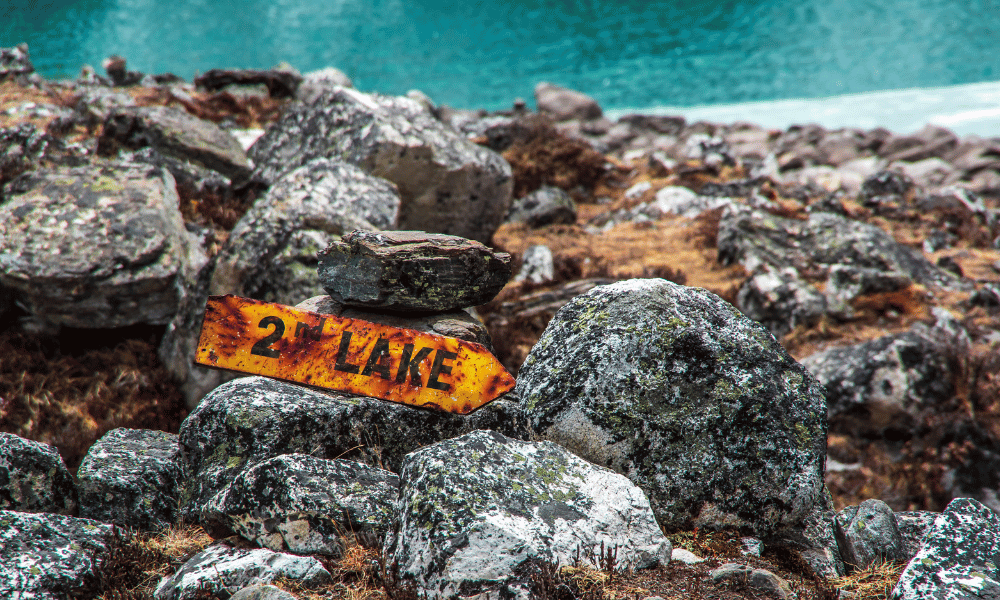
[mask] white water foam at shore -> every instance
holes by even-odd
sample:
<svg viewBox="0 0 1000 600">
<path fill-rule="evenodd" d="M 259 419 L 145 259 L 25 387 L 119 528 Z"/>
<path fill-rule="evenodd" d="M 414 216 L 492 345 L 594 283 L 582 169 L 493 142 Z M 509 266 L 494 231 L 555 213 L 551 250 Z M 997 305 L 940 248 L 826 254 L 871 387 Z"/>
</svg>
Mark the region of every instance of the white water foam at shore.
<svg viewBox="0 0 1000 600">
<path fill-rule="evenodd" d="M 950 129 L 960 136 L 972 134 L 987 138 L 1000 137 L 1000 81 L 942 87 L 906 89 L 872 92 L 813 99 L 797 99 L 686 107 L 658 107 L 632 110 L 618 109 L 605 111 L 609 119 L 614 120 L 626 114 L 681 115 L 689 122 L 704 121 L 719 123 L 749 122 L 773 129 L 784 129 L 795 124 L 816 123 L 828 129 L 847 127 L 867 129 L 882 127 L 897 133 L 911 133 L 930 123 Z"/>
</svg>

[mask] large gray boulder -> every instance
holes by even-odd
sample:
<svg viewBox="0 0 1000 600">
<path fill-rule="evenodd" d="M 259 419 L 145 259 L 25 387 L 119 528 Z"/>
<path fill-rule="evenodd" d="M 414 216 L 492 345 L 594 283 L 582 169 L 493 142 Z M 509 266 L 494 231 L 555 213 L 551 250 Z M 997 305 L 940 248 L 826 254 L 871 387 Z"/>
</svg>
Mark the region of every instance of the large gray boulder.
<svg viewBox="0 0 1000 600">
<path fill-rule="evenodd" d="M 877 499 L 864 500 L 860 505 L 847 507 L 838 513 L 834 522 L 838 542 L 844 562 L 852 570 L 866 570 L 874 564 L 889 561 L 899 562 L 905 558 L 903 542 L 895 516 L 892 510 L 884 501 Z"/>
<path fill-rule="evenodd" d="M 316 272 L 317 254 L 340 237 L 356 229 L 375 230 L 396 228 L 400 200 L 395 185 L 383 179 L 367 175 L 356 167 L 339 159 L 315 159 L 282 176 L 261 200 L 257 201 L 237 223 L 219 254 L 210 285 L 210 294 L 222 295 L 227 293 L 290 305 L 323 293 L 322 284 Z"/>
<path fill-rule="evenodd" d="M 96 590 L 96 571 L 107 550 L 113 526 L 96 521 L 46 513 L 37 514 L 0 510 L 0 598 L 43 600 L 62 600 L 73 597 L 91 597 Z"/>
<path fill-rule="evenodd" d="M 310 102 L 291 105 L 251 148 L 249 154 L 257 166 L 256 175 L 268 183 L 278 182 L 282 175 L 316 158 L 337 158 L 356 165 L 368 174 L 386 179 L 398 185 L 401 200 L 399 228 L 453 234 L 487 243 L 502 220 L 510 204 L 513 184 L 510 167 L 496 152 L 475 145 L 436 119 L 417 101 L 407 98 L 364 94 L 348 88 L 335 88 Z"/>
<path fill-rule="evenodd" d="M 177 523 L 177 487 L 183 476 L 180 458 L 180 446 L 177 435 L 160 431 L 119 428 L 108 432 L 92 445 L 82 462 L 78 472 L 80 500 L 80 516 L 135 529 L 157 531 Z"/>
<path fill-rule="evenodd" d="M 267 460 L 243 471 L 202 509 L 201 522 L 219 522 L 248 540 L 275 551 L 288 551 L 299 554 L 317 554 L 339 557 L 344 546 L 344 538 L 352 534 L 367 544 L 380 546 L 393 521 L 393 507 L 398 491 L 398 477 L 391 472 L 353 461 L 322 459 L 303 454 L 286 454 Z"/>
<path fill-rule="evenodd" d="M 55 324 L 84 328 L 113 328 L 139 323 L 166 324 L 172 317 L 183 294 L 182 283 L 192 266 L 204 263 L 204 257 L 185 231 L 171 174 L 159 169 L 109 164 L 103 166 L 36 170 L 9 184 L 7 201 L 0 206 L 0 284 L 13 289 L 18 303 L 31 313 Z"/>
<path fill-rule="evenodd" d="M 510 278 L 510 254 L 496 252 L 479 242 L 455 236 L 413 231 L 382 232 L 355 231 L 343 237 L 343 242 L 335 242 L 320 253 L 318 273 L 324 288 L 334 300 L 348 305 L 395 311 L 448 311 L 487 303 L 500 291 Z"/>
<path fill-rule="evenodd" d="M 214 123 L 196 117 L 181 109 L 162 106 L 120 107 L 112 111 L 104 122 L 98 150 L 107 154 L 118 146 L 133 150 L 150 146 L 162 155 L 189 162 L 220 173 L 233 181 L 245 181 L 251 173 L 251 166 L 242 147 L 234 136 Z"/>
<path fill-rule="evenodd" d="M 279 553 L 261 548 L 251 550 L 234 548 L 220 544 L 216 544 L 193 556 L 175 573 L 162 579 L 155 590 L 154 596 L 155 600 L 194 600 L 200 598 L 228 598 L 238 591 L 249 586 L 270 583 L 279 578 L 291 580 L 306 587 L 316 586 L 331 582 L 333 577 L 316 558 Z"/>
<path fill-rule="evenodd" d="M 242 471 L 270 458 L 292 453 L 308 454 L 318 458 L 343 458 L 381 466 L 397 473 L 404 456 L 417 448 L 479 428 L 489 428 L 510 431 L 518 427 L 505 400 L 497 400 L 466 416 L 421 409 L 367 397 L 351 397 L 311 389 L 262 377 L 245 377 L 225 383 L 211 392 L 180 426 L 180 440 L 188 476 L 181 488 L 179 503 L 182 516 L 197 522 L 202 507 Z"/>
<path fill-rule="evenodd" d="M 1000 551 L 1000 517 L 986 506 L 973 499 L 958 498 L 952 500 L 927 534 L 919 551 L 908 563 L 892 593 L 893 600 L 921 600 L 930 598 L 945 600 L 992 598 L 1000 597 L 1000 567 L 997 562 Z"/>
<path fill-rule="evenodd" d="M 619 568 L 644 568 L 668 563 L 672 545 L 659 529 L 645 495 L 625 477 L 584 461 L 552 442 L 521 442 L 492 431 L 477 431 L 421 449 L 405 457 L 401 473 L 398 510 L 399 530 L 387 541 L 385 553 L 404 581 L 412 581 L 431 598 L 466 597 L 484 593 L 517 594 L 525 583 L 517 580 L 518 567 L 532 559 L 570 564 L 576 557 L 590 558 L 605 549 L 616 549 Z"/>
<path fill-rule="evenodd" d="M 682 286 L 660 279 L 627 281 L 596 288 L 570 302 L 556 314 L 520 369 L 516 388 L 533 435 L 559 443 L 583 458 L 626 475 L 648 494 L 660 524 L 668 529 L 740 527 L 762 538 L 799 523 L 816 502 L 822 490 L 826 447 L 826 413 L 821 388 L 803 367 L 794 361 L 767 331 L 720 298 L 703 289 Z"/>
<path fill-rule="evenodd" d="M 63 460 L 55 448 L 47 444 L 23 438 L 11 433 L 0 432 L 0 509 L 27 512 L 42 512 L 72 515 L 77 511 L 77 492 L 76 485 Z"/>
</svg>

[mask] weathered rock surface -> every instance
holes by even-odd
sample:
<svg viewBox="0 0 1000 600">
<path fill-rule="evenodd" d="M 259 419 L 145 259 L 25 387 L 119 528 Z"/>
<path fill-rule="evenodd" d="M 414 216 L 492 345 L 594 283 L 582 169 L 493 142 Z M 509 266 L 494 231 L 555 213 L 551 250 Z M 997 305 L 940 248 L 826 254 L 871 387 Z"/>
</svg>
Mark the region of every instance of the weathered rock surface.
<svg viewBox="0 0 1000 600">
<path fill-rule="evenodd" d="M 35 600 L 64 600 L 71 597 L 86 597 L 94 591 L 96 569 L 105 554 L 113 526 L 91 520 L 46 513 L 37 514 L 0 510 L 0 598 L 28 598 Z"/>
<path fill-rule="evenodd" d="M 0 82 L 10 77 L 14 77 L 20 75 L 27 75 L 35 71 L 29 57 L 28 45 L 23 43 L 11 48 L 0 48 Z"/>
<path fill-rule="evenodd" d="M 181 109 L 159 106 L 119 108 L 111 112 L 104 123 L 102 135 L 98 143 L 100 152 L 109 152 L 120 146 L 133 150 L 145 147 L 151 147 L 161 154 L 196 164 L 204 168 L 214 170 L 237 182 L 246 180 L 252 171 L 244 151 L 237 139 L 214 123 L 196 117 Z"/>
<path fill-rule="evenodd" d="M 660 524 L 666 528 L 738 526 L 764 537 L 800 522 L 821 494 L 826 447 L 825 401 L 818 383 L 780 347 L 771 335 L 716 296 L 704 290 L 654 279 L 628 281 L 597 288 L 571 301 L 556 314 L 522 366 L 516 388 L 531 429 L 539 437 L 557 442 L 583 458 L 625 474 L 648 494 Z"/>
<path fill-rule="evenodd" d="M 826 388 L 828 419 L 837 430 L 857 435 L 881 435 L 890 430 L 898 432 L 912 431 L 921 417 L 936 405 L 952 397 L 954 392 L 948 353 L 926 327 L 920 325 L 910 331 L 886 336 L 851 346 L 830 348 L 804 358 L 801 362 Z"/>
<path fill-rule="evenodd" d="M 38 129 L 30 123 L 24 123 L 16 127 L 0 129 L 0 204 L 4 201 L 2 186 L 23 172 L 37 168 L 47 159 L 51 159 L 53 154 L 57 154 L 63 145 L 60 140 Z"/>
<path fill-rule="evenodd" d="M 248 540 L 275 551 L 288 551 L 300 554 L 318 554 L 340 557 L 346 535 L 353 534 L 370 545 L 381 545 L 387 532 L 392 528 L 393 507 L 398 491 L 398 477 L 391 472 L 352 461 L 322 459 L 303 454 L 286 454 L 264 461 L 242 472 L 201 510 L 201 523 L 219 522 Z"/>
<path fill-rule="evenodd" d="M 0 432 L 0 510 L 55 513 L 67 515 L 75 514 L 78 505 L 76 484 L 56 449 L 50 445 L 26 439 L 11 433 Z"/>
<path fill-rule="evenodd" d="M 560 188 L 545 186 L 513 202 L 505 219 L 507 223 L 523 222 L 532 227 L 539 227 L 551 224 L 571 224 L 576 222 L 577 214 L 575 204 L 569 194 Z"/>
<path fill-rule="evenodd" d="M 800 277 L 799 273 L 792 267 L 780 269 L 764 264 L 759 267 L 743 283 L 737 293 L 736 306 L 748 317 L 762 324 L 778 338 L 800 325 L 811 326 L 828 311 L 828 302 L 826 296 Z"/>
<path fill-rule="evenodd" d="M 312 103 L 321 95 L 338 87 L 353 88 L 353 82 L 345 73 L 333 67 L 327 67 L 303 74 L 303 79 L 296 91 L 296 99 L 306 103 Z"/>
<path fill-rule="evenodd" d="M 775 598 L 784 600 L 796 597 L 787 581 L 765 569 L 756 569 L 747 565 L 735 563 L 726 563 L 710 572 L 711 578 L 716 582 L 724 582 L 731 581 L 744 584 L 754 590 Z"/>
<path fill-rule="evenodd" d="M 511 202 L 512 180 L 510 166 L 495 152 L 475 145 L 430 115 L 420 103 L 408 98 L 369 95 L 345 88 L 336 88 L 313 101 L 290 106 L 279 120 L 251 148 L 249 154 L 257 166 L 256 175 L 268 183 L 277 181 L 284 174 L 316 158 L 339 158 L 359 167 L 368 174 L 389 180 L 398 186 L 401 199 L 399 228 L 452 234 L 487 242 L 502 221 Z"/>
<path fill-rule="evenodd" d="M 385 467 L 397 473 L 404 455 L 420 447 L 479 428 L 523 434 L 510 406 L 503 400 L 495 400 L 468 416 L 419 409 L 365 397 L 349 397 L 326 393 L 262 377 L 245 377 L 228 382 L 213 390 L 182 423 L 180 437 L 188 477 L 182 486 L 179 501 L 181 515 L 195 521 L 204 505 L 242 471 L 270 458 L 291 453 L 309 454 L 318 458 L 343 458 Z"/>
<path fill-rule="evenodd" d="M 18 302 L 31 313 L 55 324 L 86 328 L 111 328 L 139 323 L 166 324 L 172 317 L 182 294 L 178 279 L 186 278 L 189 266 L 205 260 L 191 241 L 182 222 L 172 176 L 163 170 L 109 164 L 98 168 L 87 167 L 32 171 L 8 186 L 7 202 L 0 206 L 0 283 L 14 290 Z"/>
<path fill-rule="evenodd" d="M 415 451 L 404 459 L 400 480 L 398 532 L 387 542 L 385 551 L 404 579 L 413 581 L 432 598 L 474 595 L 484 593 L 516 593 L 520 583 L 514 574 L 520 564 L 533 558 L 569 564 L 576 555 L 584 557 L 601 552 L 602 546 L 616 548 L 619 567 L 643 568 L 668 563 L 672 547 L 661 533 L 644 494 L 622 475 L 588 463 L 551 442 L 520 442 L 491 431 L 477 431 Z"/>
<path fill-rule="evenodd" d="M 180 459 L 180 447 L 177 435 L 159 431 L 119 428 L 108 432 L 91 446 L 78 471 L 80 503 L 80 516 L 135 529 L 156 531 L 175 524 L 177 520 L 177 488 L 183 476 Z"/>
<path fill-rule="evenodd" d="M 239 549 L 217 544 L 197 554 L 186 562 L 174 575 L 162 578 L 154 594 L 155 600 L 192 600 L 205 597 L 206 593 L 211 597 L 226 598 L 247 586 L 270 583 L 278 578 L 286 578 L 308 587 L 327 583 L 333 578 L 317 559 L 273 552 L 266 549 Z"/>
<path fill-rule="evenodd" d="M 827 579 L 845 575 L 845 569 L 834 527 L 834 520 L 837 514 L 830 491 L 824 487 L 818 500 L 800 523 L 787 530 L 767 542 L 794 548 L 809 565 L 816 574 Z"/>
<path fill-rule="evenodd" d="M 255 203 L 237 223 L 219 254 L 210 286 L 211 293 L 218 295 L 229 293 L 252 298 L 291 305 L 324 292 L 316 272 L 317 254 L 341 236 L 356 229 L 391 229 L 396 226 L 400 199 L 395 186 L 387 181 L 367 175 L 355 166 L 335 159 L 316 159 L 285 175 L 271 187 L 265 197 Z"/>
<path fill-rule="evenodd" d="M 597 102 L 583 93 L 546 82 L 540 82 L 535 86 L 534 93 L 539 112 L 550 114 L 555 121 L 563 121 L 571 119 L 592 120 L 601 118 L 603 113 Z"/>
<path fill-rule="evenodd" d="M 555 271 L 554 258 L 550 249 L 544 245 L 532 245 L 527 248 L 523 254 L 521 267 L 514 281 L 525 281 L 536 284 L 552 281 L 555 277 Z"/>
<path fill-rule="evenodd" d="M 335 242 L 320 253 L 318 273 L 323 286 L 334 300 L 348 305 L 402 311 L 446 311 L 482 304 L 492 299 L 510 278 L 510 255 L 496 252 L 478 242 L 453 236 L 407 231 L 377 233 L 356 231 L 344 236 L 343 242 Z"/>
<path fill-rule="evenodd" d="M 231 596 L 229 600 L 297 600 L 297 597 L 276 587 L 271 585 L 258 584 L 243 588 Z"/>
<path fill-rule="evenodd" d="M 937 517 L 920 550 L 908 563 L 891 595 L 894 600 L 911 600 L 931 598 L 949 600 L 1000 597 L 1000 569 L 996 558 L 1000 553 L 1000 516 L 984 505 L 969 498 L 957 498 L 949 503 L 944 512 Z"/>
<path fill-rule="evenodd" d="M 876 563 L 888 561 L 902 561 L 905 556 L 902 538 L 893 511 L 884 501 L 877 499 L 864 500 L 860 505 L 847 507 L 838 513 L 835 520 L 835 530 L 842 558 L 850 570 L 863 570 Z"/>
<path fill-rule="evenodd" d="M 289 69 L 271 69 L 267 70 L 245 69 L 212 69 L 193 79 L 194 84 L 209 91 L 217 91 L 233 85 L 246 86 L 265 85 L 271 98 L 285 98 L 294 97 L 303 79 L 301 75 Z"/>
<path fill-rule="evenodd" d="M 913 558 L 922 546 L 924 537 L 931 530 L 936 519 L 941 513 L 929 511 L 903 511 L 894 513 L 903 544 L 903 554 L 907 561 Z"/>
</svg>

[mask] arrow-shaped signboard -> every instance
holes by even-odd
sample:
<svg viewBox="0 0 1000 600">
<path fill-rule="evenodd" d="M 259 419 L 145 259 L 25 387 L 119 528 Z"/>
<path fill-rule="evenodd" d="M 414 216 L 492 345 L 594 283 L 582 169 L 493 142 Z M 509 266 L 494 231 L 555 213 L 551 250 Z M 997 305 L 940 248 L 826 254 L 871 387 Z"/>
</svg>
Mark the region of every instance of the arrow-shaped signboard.
<svg viewBox="0 0 1000 600">
<path fill-rule="evenodd" d="M 227 295 L 209 297 L 195 360 L 198 364 L 265 376 L 413 405 L 466 414 L 513 388 L 515 381 L 490 352 L 480 344 L 408 329 L 402 329 L 361 320 L 314 313 L 280 305 Z"/>
</svg>

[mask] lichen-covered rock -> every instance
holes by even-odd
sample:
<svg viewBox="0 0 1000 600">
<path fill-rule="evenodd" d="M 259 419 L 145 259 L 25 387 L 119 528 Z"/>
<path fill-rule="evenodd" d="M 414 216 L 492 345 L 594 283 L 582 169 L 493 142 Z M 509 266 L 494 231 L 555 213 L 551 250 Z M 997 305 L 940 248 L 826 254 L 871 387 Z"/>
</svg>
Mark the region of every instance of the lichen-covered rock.
<svg viewBox="0 0 1000 600">
<path fill-rule="evenodd" d="M 487 327 L 477 318 L 465 310 L 457 310 L 445 312 L 422 314 L 402 314 L 378 312 L 346 306 L 335 301 L 329 296 L 324 295 L 311 298 L 298 304 L 295 308 L 311 312 L 334 315 L 343 318 L 357 319 L 388 326 L 409 329 L 474 342 L 482 345 L 492 352 L 493 348 Z"/>
<path fill-rule="evenodd" d="M 903 545 L 904 558 L 908 561 L 919 552 L 926 534 L 931 530 L 936 519 L 941 513 L 929 511 L 902 511 L 895 513 L 897 523 Z"/>
<path fill-rule="evenodd" d="M 909 331 L 890 335 L 850 346 L 830 348 L 804 358 L 801 362 L 826 388 L 828 419 L 837 430 L 854 435 L 881 435 L 888 431 L 904 432 L 912 431 L 926 411 L 952 397 L 954 391 L 948 353 L 924 326 L 920 325 Z"/>
<path fill-rule="evenodd" d="M 873 225 L 851 220 L 829 212 L 813 212 L 807 220 L 785 219 L 757 210 L 732 210 L 722 216 L 718 237 L 719 260 L 724 264 L 740 263 L 750 272 L 765 264 L 780 268 L 792 267 L 801 273 L 822 272 L 835 265 L 848 265 L 905 275 L 917 283 L 963 289 L 970 287 L 951 274 L 936 267 L 915 251 L 898 243 L 887 233 Z"/>
<path fill-rule="evenodd" d="M 216 543 L 188 560 L 175 574 L 163 578 L 158 585 L 154 594 L 155 600 L 193 600 L 206 597 L 227 598 L 236 592 L 251 585 L 270 583 L 279 578 L 292 580 L 308 588 L 328 583 L 332 580 L 332 576 L 317 559 L 274 552 L 266 549 L 238 549 Z"/>
<path fill-rule="evenodd" d="M 220 522 L 246 539 L 275 551 L 288 551 L 300 554 L 318 554 L 340 557 L 345 534 L 353 534 L 370 545 L 381 545 L 387 532 L 392 528 L 393 507 L 398 491 L 399 478 L 391 472 L 353 461 L 324 459 L 302 454 L 286 454 L 267 460 L 243 471 L 201 510 L 201 523 Z"/>
<path fill-rule="evenodd" d="M 779 269 L 766 265 L 762 265 L 743 282 L 737 293 L 736 306 L 748 317 L 762 324 L 778 338 L 800 325 L 811 326 L 827 312 L 828 304 L 826 296 L 800 277 L 797 271 L 790 267 Z"/>
<path fill-rule="evenodd" d="M 495 152 L 474 144 L 437 120 L 418 102 L 408 98 L 364 94 L 348 88 L 336 88 L 311 102 L 291 105 L 248 152 L 257 166 L 256 175 L 268 183 L 276 182 L 284 174 L 316 158 L 338 158 L 357 166 L 370 175 L 387 179 L 398 186 L 401 199 L 399 228 L 445 233 L 467 237 L 487 243 L 502 220 L 510 204 L 513 183 L 510 166 Z"/>
<path fill-rule="evenodd" d="M 194 163 L 208 169 L 214 170 L 235 181 L 247 180 L 251 172 L 250 164 L 242 147 L 236 138 L 214 123 L 198 118 L 183 110 L 166 106 L 121 107 L 111 112 L 104 123 L 98 147 L 100 152 L 108 153 L 120 146 L 133 150 L 149 146 L 154 148 L 161 154 Z"/>
<path fill-rule="evenodd" d="M 0 509 L 24 512 L 42 512 L 72 515 L 77 511 L 77 490 L 73 478 L 56 449 L 50 445 L 26 439 L 11 433 L 0 432 Z"/>
<path fill-rule="evenodd" d="M 227 293 L 290 305 L 323 293 L 323 287 L 316 273 L 317 254 L 342 235 L 357 229 L 393 229 L 396 225 L 400 200 L 395 186 L 387 181 L 367 175 L 355 166 L 336 159 L 316 159 L 285 175 L 273 185 L 264 198 L 256 202 L 237 223 L 219 254 L 210 287 L 211 294 L 222 295 Z"/>
<path fill-rule="evenodd" d="M 648 494 L 661 526 L 669 528 L 736 526 L 762 538 L 799 523 L 821 494 L 826 450 L 826 410 L 821 388 L 803 367 L 794 361 L 765 329 L 710 292 L 657 279 L 627 281 L 596 288 L 570 302 L 556 314 L 520 369 L 516 390 L 534 435 L 563 445 L 581 457 L 626 475 Z"/>
<path fill-rule="evenodd" d="M 986 506 L 973 499 L 958 498 L 952 500 L 927 534 L 920 550 L 908 563 L 892 593 L 893 600 L 949 600 L 991 598 L 1000 597 L 1000 569 L 996 558 L 1000 553 L 1000 517 Z"/>
<path fill-rule="evenodd" d="M 335 242 L 320 253 L 318 273 L 323 286 L 334 300 L 348 305 L 398 311 L 446 311 L 483 304 L 492 299 L 506 284 L 511 274 L 509 254 L 494 251 L 478 242 L 454 236 L 412 231 L 382 232 L 355 231 L 345 236 L 342 242 Z"/>
<path fill-rule="evenodd" d="M 93 597 L 96 570 L 106 551 L 112 529 L 111 525 L 91 520 L 46 513 L 37 514 L 0 510 L 0 598 L 43 600 L 62 600 L 73 597 Z"/>
<path fill-rule="evenodd" d="M 108 164 L 104 166 L 37 170 L 24 175 L 7 187 L 12 194 L 0 208 L 0 283 L 13 289 L 18 303 L 33 314 L 55 324 L 84 328 L 113 328 L 139 323 L 166 324 L 176 312 L 182 293 L 178 280 L 186 278 L 191 264 L 200 264 L 205 260 L 184 229 L 172 175 L 159 169 Z"/>
<path fill-rule="evenodd" d="M 196 521 L 203 506 L 242 471 L 263 461 L 283 454 L 300 453 L 328 459 L 343 458 L 386 467 L 396 473 L 404 456 L 417 448 L 479 428 L 489 428 L 524 435 L 506 400 L 496 400 L 467 416 L 421 409 L 366 397 L 350 397 L 327 393 L 263 377 L 245 377 L 225 383 L 211 392 L 181 425 L 180 436 L 188 477 L 182 485 L 179 506 L 183 516 Z"/>
<path fill-rule="evenodd" d="M 572 119 L 590 120 L 602 118 L 603 111 L 595 100 L 583 93 L 546 82 L 540 82 L 535 85 L 534 94 L 539 111 L 551 115 L 556 122 Z"/>
<path fill-rule="evenodd" d="M 182 476 L 178 435 L 160 431 L 119 428 L 108 432 L 93 444 L 82 462 L 78 473 L 80 501 L 80 516 L 135 529 L 155 531 L 171 526 L 176 522 L 177 488 Z"/>
<path fill-rule="evenodd" d="M 568 564 L 576 557 L 590 557 L 606 548 L 616 548 L 619 568 L 644 568 L 668 563 L 672 547 L 661 533 L 644 494 L 625 477 L 582 460 L 552 442 L 519 442 L 492 431 L 477 431 L 418 450 L 407 456 L 401 470 L 397 533 L 386 542 L 385 554 L 404 580 L 414 581 L 430 598 L 468 596 L 484 593 L 517 593 L 517 567 L 531 558 Z"/>
<path fill-rule="evenodd" d="M 893 561 L 902 561 L 904 557 L 903 543 L 894 513 L 884 501 L 877 499 L 864 500 L 860 505 L 848 507 L 839 512 L 835 520 L 835 532 L 844 562 L 851 570 L 863 570 L 878 562 Z"/>
<path fill-rule="evenodd" d="M 30 123 L 22 123 L 16 127 L 0 129 L 0 188 L 21 173 L 38 167 L 44 159 L 50 158 L 54 150 L 61 149 L 62 144 L 58 139 L 40 130 Z M 2 188 L 0 190 L 0 203 L 4 202 Z"/>
<path fill-rule="evenodd" d="M 569 194 L 560 188 L 545 186 L 513 202 L 505 219 L 509 223 L 525 222 L 529 227 L 539 227 L 552 224 L 572 224 L 576 222 L 577 215 L 575 204 Z"/>
<path fill-rule="evenodd" d="M 844 575 L 846 571 L 834 528 L 834 520 L 837 515 L 830 492 L 825 487 L 820 497 L 801 522 L 772 539 L 767 543 L 794 548 L 809 565 L 815 574 L 828 579 Z"/>
</svg>

